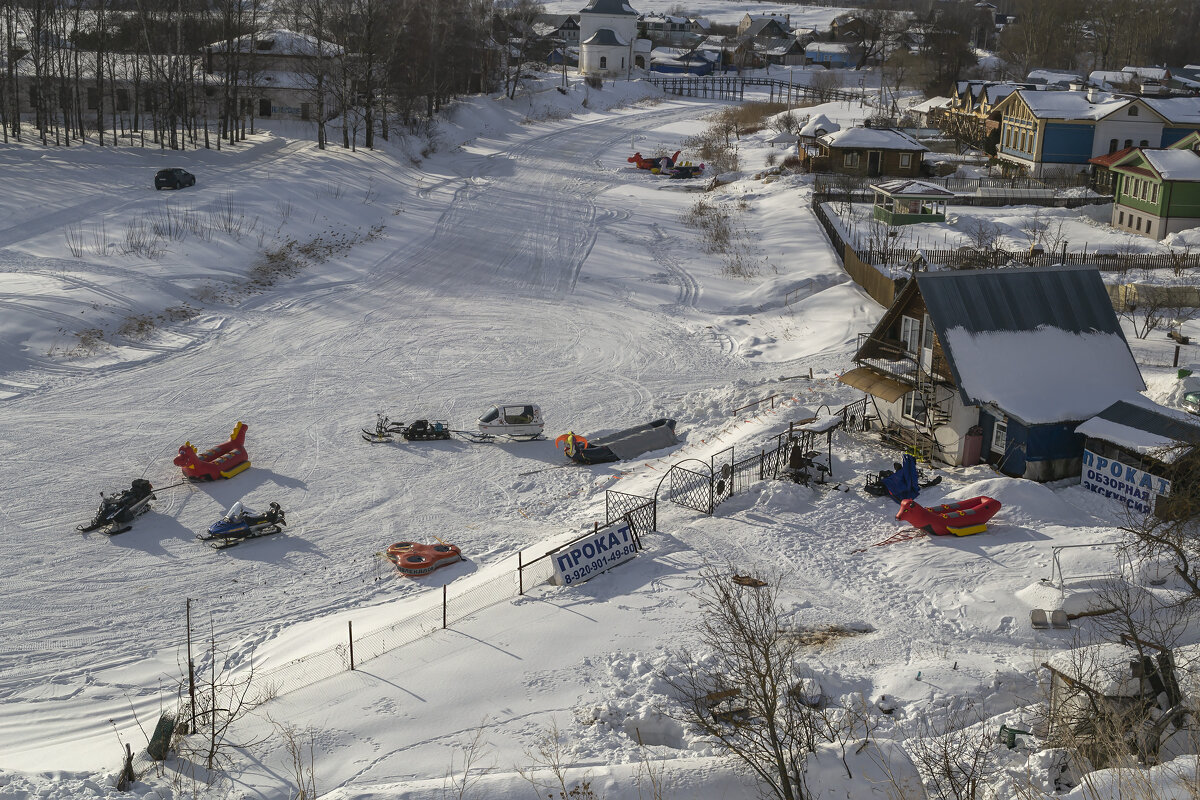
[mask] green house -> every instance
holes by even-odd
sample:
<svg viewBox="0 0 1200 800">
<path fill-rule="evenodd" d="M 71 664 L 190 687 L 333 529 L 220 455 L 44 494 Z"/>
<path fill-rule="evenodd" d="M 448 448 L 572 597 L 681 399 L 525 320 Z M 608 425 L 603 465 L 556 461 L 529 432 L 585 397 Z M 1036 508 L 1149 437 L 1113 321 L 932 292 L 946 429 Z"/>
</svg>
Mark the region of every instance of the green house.
<svg viewBox="0 0 1200 800">
<path fill-rule="evenodd" d="M 946 218 L 946 205 L 955 194 L 938 185 L 916 180 L 899 179 L 871 185 L 874 195 L 873 218 L 894 226 L 931 222 L 944 222 Z"/>
<path fill-rule="evenodd" d="M 1136 148 L 1109 167 L 1114 176 L 1114 199 L 1111 225 L 1115 227 L 1158 240 L 1179 231 L 1200 226 L 1200 132 L 1194 132 L 1167 148 L 1161 149 Z"/>
</svg>

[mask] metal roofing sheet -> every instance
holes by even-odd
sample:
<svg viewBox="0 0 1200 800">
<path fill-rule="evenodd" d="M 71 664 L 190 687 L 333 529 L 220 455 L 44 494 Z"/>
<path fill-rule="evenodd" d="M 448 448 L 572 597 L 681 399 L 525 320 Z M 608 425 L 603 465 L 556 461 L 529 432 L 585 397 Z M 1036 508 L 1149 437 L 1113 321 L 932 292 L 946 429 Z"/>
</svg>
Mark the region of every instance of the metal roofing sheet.
<svg viewBox="0 0 1200 800">
<path fill-rule="evenodd" d="M 1118 401 L 1098 414 L 1099 418 L 1181 443 L 1200 443 L 1200 421 L 1193 421 L 1182 418 L 1182 413 L 1164 408 L 1160 410 L 1125 401 Z"/>
</svg>

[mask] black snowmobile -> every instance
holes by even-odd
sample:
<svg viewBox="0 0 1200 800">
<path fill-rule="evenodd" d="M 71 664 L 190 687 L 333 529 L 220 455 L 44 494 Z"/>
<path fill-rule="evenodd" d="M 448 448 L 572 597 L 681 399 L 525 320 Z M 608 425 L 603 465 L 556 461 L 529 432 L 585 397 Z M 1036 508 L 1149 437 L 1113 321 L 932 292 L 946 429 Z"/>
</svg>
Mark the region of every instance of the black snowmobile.
<svg viewBox="0 0 1200 800">
<path fill-rule="evenodd" d="M 378 412 L 375 430 L 362 429 L 363 439 L 371 443 L 394 442 L 394 436 L 398 435 L 409 441 L 446 440 L 451 438 L 452 432 L 445 421 L 420 419 L 408 424 L 393 421 L 383 414 Z"/>
<path fill-rule="evenodd" d="M 101 491 L 101 501 L 94 518 L 89 524 L 77 526 L 77 530 L 84 532 L 100 529 L 102 533 L 112 536 L 130 530 L 134 519 L 149 510 L 149 501 L 156 499 L 151 483 L 144 479 L 134 479 L 130 489 L 107 496 Z"/>
</svg>

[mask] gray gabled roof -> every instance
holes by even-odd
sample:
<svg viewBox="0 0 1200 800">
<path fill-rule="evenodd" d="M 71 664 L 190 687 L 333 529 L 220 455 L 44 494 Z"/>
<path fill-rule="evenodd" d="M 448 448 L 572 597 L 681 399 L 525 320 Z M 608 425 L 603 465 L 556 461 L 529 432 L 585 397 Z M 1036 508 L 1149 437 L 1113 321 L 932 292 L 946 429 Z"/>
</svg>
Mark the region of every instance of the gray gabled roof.
<svg viewBox="0 0 1200 800">
<path fill-rule="evenodd" d="M 1145 389 L 1145 384 L 1125 338 L 1099 272 L 1091 267 L 1060 267 L 922 272 L 914 278 L 963 401 L 967 405 L 991 405 L 1029 425 L 1088 419 L 1117 400 Z"/>
<path fill-rule="evenodd" d="M 939 333 L 945 328 L 961 327 L 972 333 L 1031 331 L 1043 326 L 1055 327 L 1074 333 L 1115 333 L 1123 335 L 1109 296 L 1097 269 L 1089 267 L 1051 267 L 996 270 L 952 270 L 917 273 L 918 287 Z"/>
<path fill-rule="evenodd" d="M 608 28 L 600 28 L 590 37 L 582 43 L 586 45 L 603 46 L 627 46 L 629 43 L 621 39 L 615 32 Z"/>
<path fill-rule="evenodd" d="M 581 9 L 580 13 L 590 13 L 616 15 L 628 15 L 637 16 L 637 12 L 623 0 L 591 0 L 586 8 Z"/>
<path fill-rule="evenodd" d="M 1115 402 L 1079 428 L 1079 432 L 1086 435 L 1093 435 L 1107 440 L 1118 439 L 1117 443 L 1141 450 L 1144 443 L 1159 439 L 1163 448 L 1174 443 L 1195 445 L 1200 444 L 1200 421 L 1194 418 L 1188 419 L 1186 414 L 1160 406 L 1149 401 L 1133 402 L 1123 400 Z M 1102 425 L 1099 420 L 1151 435 L 1144 439 L 1136 435 L 1122 435 L 1120 428 Z"/>
</svg>

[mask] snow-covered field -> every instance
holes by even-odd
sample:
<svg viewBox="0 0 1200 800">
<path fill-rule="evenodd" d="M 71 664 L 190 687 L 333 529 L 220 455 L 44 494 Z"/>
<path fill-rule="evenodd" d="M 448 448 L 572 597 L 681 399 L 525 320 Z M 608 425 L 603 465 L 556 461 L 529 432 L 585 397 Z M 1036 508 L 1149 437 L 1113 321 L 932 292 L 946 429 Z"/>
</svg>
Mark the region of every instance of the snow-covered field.
<svg viewBox="0 0 1200 800">
<path fill-rule="evenodd" d="M 734 0 L 697 0 L 693 2 L 681 2 L 677 0 L 640 0 L 630 5 L 639 13 L 664 14 L 682 5 L 689 17 L 704 17 L 717 24 L 737 24 L 746 13 L 756 16 L 773 14 L 779 16 L 789 15 L 793 28 L 812 28 L 820 30 L 828 29 L 830 22 L 838 16 L 853 11 L 852 7 L 809 6 L 786 3 L 756 2 L 738 2 Z M 547 13 L 562 14 L 575 14 L 587 5 L 587 0 L 547 0 L 543 3 Z"/>
<path fill-rule="evenodd" d="M 394 141 L 376 151 L 317 150 L 305 132 L 274 126 L 233 149 L 167 152 L 151 149 L 0 147 L 0 390 L 0 531 L 7 545 L 0 632 L 0 798 L 111 797 L 124 741 L 141 748 L 161 709 L 173 706 L 185 658 L 185 616 L 240 669 L 271 667 L 342 642 L 347 622 L 366 632 L 439 602 L 441 595 L 509 571 L 519 550 L 528 558 L 603 518 L 605 489 L 652 496 L 668 465 L 733 447 L 748 456 L 793 420 L 858 398 L 835 378 L 882 310 L 847 280 L 808 206 L 811 183 L 798 175 L 769 182 L 749 178 L 769 148 L 746 142 L 743 179 L 710 194 L 744 228 L 758 274 L 731 278 L 681 219 L 700 195 L 627 165 L 630 148 L 674 150 L 713 106 L 661 98 L 642 85 L 617 84 L 600 91 L 545 92 L 510 104 L 483 97 L 463 104 L 436 142 Z M 981 716 L 1023 724 L 1023 707 L 1040 699 L 1035 670 L 1048 652 L 1072 645 L 1074 634 L 1030 630 L 1028 609 L 1054 602 L 1045 585 L 1053 545 L 1112 542 L 1118 514 L 1075 486 L 1045 486 L 999 477 L 985 467 L 954 471 L 926 497 L 933 503 L 987 493 L 1005 504 L 986 535 L 868 547 L 898 531 L 892 503 L 863 494 L 861 475 L 893 461 L 871 438 L 837 435 L 833 470 L 850 492 L 762 483 L 724 503 L 711 519 L 665 504 L 640 557 L 579 587 L 540 586 L 346 672 L 272 699 L 235 731 L 249 746 L 210 796 L 292 798 L 297 790 L 279 726 L 311 732 L 316 785 L 323 796 L 348 800 L 460 796 L 450 782 L 473 751 L 480 781 L 461 796 L 502 800 L 529 796 L 530 752 L 557 726 L 570 782 L 588 780 L 602 798 L 645 797 L 647 772 L 664 769 L 665 797 L 711 800 L 751 797 L 755 788 L 707 742 L 669 716 L 673 647 L 693 645 L 700 569 L 708 562 L 779 573 L 781 595 L 802 627 L 848 626 L 863 634 L 813 647 L 805 665 L 833 701 L 892 699 L 896 713 L 875 715 L 878 739 L 895 739 L 970 702 Z M 163 487 L 179 480 L 171 459 L 185 439 L 204 449 L 225 439 L 238 419 L 247 423 L 251 469 L 229 481 L 167 489 L 130 532 L 112 538 L 73 530 L 90 517 L 98 494 L 142 476 Z M 539 402 L 551 441 L 479 445 L 460 441 L 370 446 L 357 433 L 381 409 L 396 418 L 443 417 L 463 427 L 492 401 Z M 563 469 L 551 437 L 569 430 L 591 436 L 662 416 L 677 418 L 683 444 L 628 463 Z M 289 514 L 286 532 L 218 553 L 194 538 L 238 498 L 257 508 L 276 500 Z M 378 554 L 393 541 L 438 537 L 460 546 L 467 559 L 422 580 L 397 579 Z M 871 797 L 871 767 L 847 781 L 840 760 L 814 759 L 809 778 L 829 797 Z M 1041 786 L 1052 780 L 1046 758 L 998 747 L 1000 789 L 1026 774 Z M 143 800 L 194 796 L 175 762 L 132 787 Z M 1111 547 L 1077 549 L 1065 569 L 1090 575 L 1113 567 Z M 155 193 L 153 171 L 171 164 L 196 173 L 196 188 Z M 752 416 L 732 410 L 776 392 L 785 402 Z M 1165 368 L 1146 371 L 1161 395 L 1171 391 Z M 147 248 L 146 228 L 179 232 Z"/>
</svg>

